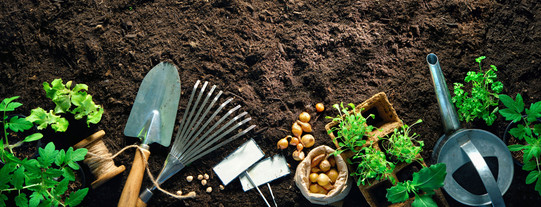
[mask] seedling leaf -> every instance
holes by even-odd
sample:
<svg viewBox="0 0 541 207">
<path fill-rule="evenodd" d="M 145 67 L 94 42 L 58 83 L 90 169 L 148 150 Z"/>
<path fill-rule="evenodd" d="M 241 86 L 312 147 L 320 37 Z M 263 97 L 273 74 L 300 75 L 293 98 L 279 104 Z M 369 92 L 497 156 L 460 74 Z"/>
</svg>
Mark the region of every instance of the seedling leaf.
<svg viewBox="0 0 541 207">
<path fill-rule="evenodd" d="M 437 207 L 437 205 L 433 199 L 428 195 L 419 195 L 421 196 L 417 196 L 412 204 L 413 207 Z"/>
<path fill-rule="evenodd" d="M 66 199 L 65 203 L 66 205 L 75 206 L 81 203 L 81 202 L 88 192 L 88 188 L 83 188 L 85 189 L 79 189 L 79 190 L 75 192 L 70 194 L 68 198 Z"/>
</svg>

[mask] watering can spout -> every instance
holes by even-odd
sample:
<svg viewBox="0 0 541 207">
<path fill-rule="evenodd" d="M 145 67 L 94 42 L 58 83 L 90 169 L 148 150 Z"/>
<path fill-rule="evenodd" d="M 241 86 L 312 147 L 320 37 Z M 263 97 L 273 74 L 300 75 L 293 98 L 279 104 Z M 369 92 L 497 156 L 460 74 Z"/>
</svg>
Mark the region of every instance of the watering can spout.
<svg viewBox="0 0 541 207">
<path fill-rule="evenodd" d="M 439 107 L 442 120 L 444 126 L 445 134 L 448 135 L 460 129 L 460 124 L 457 113 L 451 101 L 451 97 L 442 72 L 439 62 L 438 57 L 432 53 L 427 56 L 427 61 L 431 74 Z"/>
</svg>

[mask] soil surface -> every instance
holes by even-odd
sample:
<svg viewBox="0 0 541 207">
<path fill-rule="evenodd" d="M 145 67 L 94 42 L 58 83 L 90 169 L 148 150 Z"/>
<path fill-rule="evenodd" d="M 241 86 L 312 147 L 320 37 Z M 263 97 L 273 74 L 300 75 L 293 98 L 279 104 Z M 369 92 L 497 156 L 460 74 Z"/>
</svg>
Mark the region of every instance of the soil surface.
<svg viewBox="0 0 541 207">
<path fill-rule="evenodd" d="M 358 104 L 379 92 L 385 92 L 402 120 L 408 124 L 424 119 L 414 130 L 426 144 L 422 155 L 429 165 L 433 146 L 443 132 L 442 124 L 425 55 L 433 52 L 438 55 L 449 89 L 453 82 L 462 82 L 468 70 L 477 70 L 476 57 L 485 55 L 484 65 L 492 64 L 498 67 L 498 78 L 505 86 L 503 93 L 513 96 L 521 92 L 526 103 L 539 102 L 541 94 L 541 7 L 537 0 L 511 1 L 427 1 L 343 1 L 339 0 L 319 1 L 286 0 L 268 1 L 240 0 L 191 0 L 187 1 L 107 0 L 72 1 L 52 0 L 0 0 L 0 97 L 22 96 L 18 101 L 24 104 L 17 112 L 27 115 L 35 106 L 53 110 L 53 103 L 46 98 L 41 84 L 57 78 L 87 84 L 95 102 L 102 105 L 105 110 L 102 121 L 97 125 L 72 134 L 73 143 L 100 129 L 107 131 L 103 141 L 113 153 L 126 146 L 139 143 L 138 139 L 124 136 L 123 131 L 140 83 L 149 70 L 161 61 L 171 62 L 178 67 L 182 83 L 182 93 L 178 117 L 182 117 L 191 88 L 198 79 L 215 85 L 251 116 L 256 128 L 247 135 L 198 160 L 164 183 L 162 187 L 170 191 L 197 192 L 196 199 L 178 200 L 159 192 L 149 201 L 149 206 L 266 206 L 256 191 L 243 192 L 239 181 L 234 181 L 222 190 L 218 190 L 221 183 L 212 170 L 214 166 L 246 140 L 253 137 L 268 156 L 280 153 L 285 154 L 293 172 L 298 163 L 291 158 L 292 148 L 282 152 L 276 149 L 276 142 L 289 134 L 291 125 L 305 108 L 323 102 L 327 109 L 321 114 L 311 113 L 316 145 L 334 146 L 323 128 L 330 121 L 324 117 L 338 114 L 330 105 L 341 102 Z M 124 165 L 128 168 L 125 172 L 89 193 L 83 202 L 82 206 L 115 206 L 125 183 L 135 151 L 131 149 L 115 158 L 116 166 Z M 529 206 L 539 204 L 541 198 L 532 185 L 523 183 L 528 173 L 515 166 L 514 181 L 504 197 L 508 206 Z M 302 195 L 290 175 L 270 183 L 279 206 L 312 206 Z M 151 145 L 150 169 L 157 176 L 170 149 L 157 145 Z M 490 128 L 480 121 L 463 123 L 464 127 L 485 129 L 501 137 L 508 123 L 500 116 Z M 345 200 L 344 206 L 367 206 L 357 187 L 353 189 Z M 209 184 L 214 190 L 210 194 L 197 182 L 188 183 L 184 177 L 210 174 Z M 461 205 L 451 198 L 447 198 L 452 207 Z M 263 194 L 270 198 L 268 188 L 262 187 Z M 65 142 L 54 139 L 55 133 L 49 133 L 47 139 Z M 150 180 L 146 177 L 142 186 L 150 185 Z"/>
</svg>

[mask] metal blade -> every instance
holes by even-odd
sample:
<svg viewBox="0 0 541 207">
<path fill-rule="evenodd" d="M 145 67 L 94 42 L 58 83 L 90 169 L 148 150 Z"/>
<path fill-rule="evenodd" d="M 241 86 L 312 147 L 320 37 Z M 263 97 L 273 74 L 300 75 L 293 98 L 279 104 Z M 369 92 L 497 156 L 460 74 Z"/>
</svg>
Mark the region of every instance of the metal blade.
<svg viewBox="0 0 541 207">
<path fill-rule="evenodd" d="M 137 137 L 141 139 L 143 144 L 149 144 L 155 142 L 167 147 L 170 145 L 179 103 L 180 95 L 180 80 L 177 68 L 172 64 L 166 62 L 162 62 L 150 70 L 143 80 L 140 86 L 124 131 L 125 135 L 131 137 Z"/>
</svg>

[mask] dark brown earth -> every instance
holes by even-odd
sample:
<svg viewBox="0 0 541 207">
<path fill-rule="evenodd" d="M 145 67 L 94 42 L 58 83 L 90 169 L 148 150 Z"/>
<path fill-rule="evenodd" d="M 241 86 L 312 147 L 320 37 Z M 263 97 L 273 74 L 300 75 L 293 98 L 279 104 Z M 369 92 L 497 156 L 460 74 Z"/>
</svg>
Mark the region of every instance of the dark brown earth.
<svg viewBox="0 0 541 207">
<path fill-rule="evenodd" d="M 0 97 L 22 96 L 19 101 L 25 104 L 19 112 L 27 115 L 34 107 L 53 108 L 52 103 L 46 99 L 40 84 L 59 78 L 89 85 L 89 92 L 97 103 L 103 105 L 105 112 L 101 123 L 71 138 L 77 140 L 100 129 L 106 130 L 105 143 L 113 153 L 128 145 L 139 143 L 137 139 L 125 137 L 122 133 L 139 85 L 148 71 L 160 61 L 169 61 L 179 67 L 183 93 L 180 111 L 184 108 L 187 94 L 197 79 L 208 81 L 223 90 L 248 112 L 257 126 L 255 131 L 192 164 L 162 186 L 169 191 L 197 191 L 197 198 L 179 201 L 158 192 L 148 206 L 265 206 L 256 191 L 243 192 L 238 181 L 228 185 L 224 191 L 217 190 L 220 182 L 210 169 L 247 139 L 253 136 L 267 155 L 279 153 L 275 148 L 277 140 L 287 135 L 291 125 L 304 106 L 323 102 L 327 108 L 323 114 L 314 116 L 316 145 L 332 145 L 324 130 L 325 116 L 336 116 L 336 111 L 330 108 L 333 103 L 360 103 L 378 92 L 385 92 L 404 123 L 412 123 L 421 118 L 425 122 L 414 129 L 426 144 L 423 157 L 428 160 L 435 142 L 442 133 L 442 125 L 425 57 L 431 51 L 438 55 L 449 86 L 454 82 L 462 81 L 467 71 L 476 69 L 475 57 L 486 55 L 485 63 L 497 65 L 499 78 L 505 86 L 504 93 L 514 96 L 520 92 L 528 104 L 541 100 L 541 7 L 536 0 L 512 1 L 393 1 L 314 1 L 286 0 L 270 1 L 232 0 L 153 1 L 103 0 L 73 1 L 51 0 L 6 0 L 0 2 Z M 523 184 L 527 173 L 516 167 L 513 183 L 503 198 L 509 206 L 536 206 L 541 198 L 532 185 Z M 83 206 L 115 206 L 127 176 L 128 171 L 95 190 L 90 191 Z M 295 185 L 291 176 L 271 182 L 279 206 L 311 206 Z M 150 166 L 155 174 L 160 170 L 169 149 L 153 144 Z M 186 182 L 184 176 L 211 173 L 210 185 L 216 190 L 208 195 L 199 184 Z M 491 128 L 478 121 L 464 126 L 485 129 L 501 137 L 507 123 L 500 116 Z M 346 197 L 346 206 L 367 206 L 357 188 Z M 134 153 L 133 148 L 115 159 L 117 165 L 130 166 Z M 293 171 L 296 166 L 289 149 L 286 155 Z M 448 198 L 453 207 L 459 204 Z M 264 187 L 263 194 L 270 195 Z M 146 178 L 143 185 L 151 182 Z"/>
</svg>

